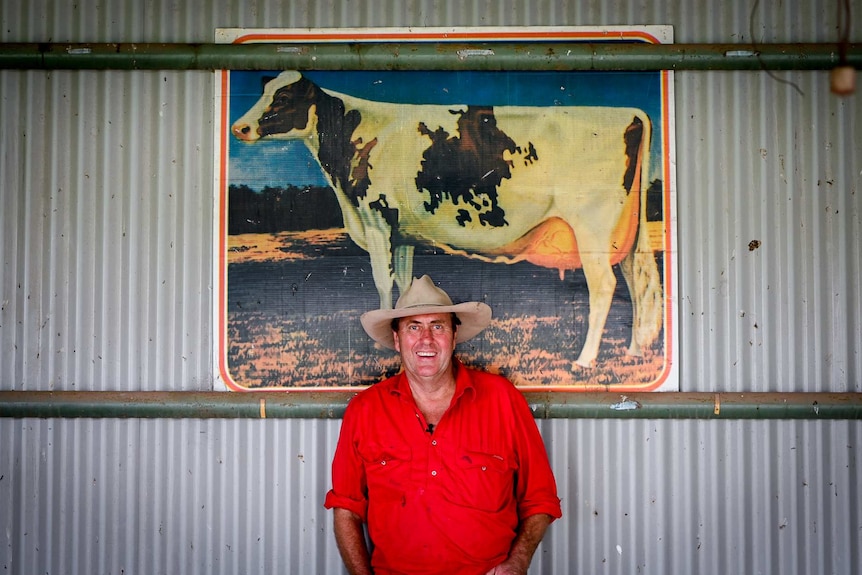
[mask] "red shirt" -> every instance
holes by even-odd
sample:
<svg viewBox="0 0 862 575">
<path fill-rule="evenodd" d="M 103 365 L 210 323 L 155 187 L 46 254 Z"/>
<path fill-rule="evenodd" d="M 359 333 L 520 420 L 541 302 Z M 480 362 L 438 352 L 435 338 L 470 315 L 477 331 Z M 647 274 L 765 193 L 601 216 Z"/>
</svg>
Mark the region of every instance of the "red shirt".
<svg viewBox="0 0 862 575">
<path fill-rule="evenodd" d="M 325 507 L 350 509 L 367 522 L 372 546 L 372 567 L 377 575 L 482 575 L 507 558 L 520 519 L 540 512 L 559 519 L 561 509 L 554 479 L 541 436 L 524 396 L 504 377 L 466 368 L 456 360 L 456 390 L 450 406 L 432 433 L 426 432 L 427 424 L 415 404 L 406 376 L 402 373 L 366 389 L 351 400 L 346 409 L 332 467 L 332 489 L 326 494 Z"/>
</svg>

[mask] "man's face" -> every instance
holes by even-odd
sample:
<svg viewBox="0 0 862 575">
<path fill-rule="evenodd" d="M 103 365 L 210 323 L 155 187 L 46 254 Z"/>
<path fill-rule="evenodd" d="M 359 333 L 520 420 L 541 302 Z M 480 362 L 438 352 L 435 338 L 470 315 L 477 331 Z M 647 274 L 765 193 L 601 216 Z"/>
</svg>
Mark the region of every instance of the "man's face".
<svg viewBox="0 0 862 575">
<path fill-rule="evenodd" d="M 455 330 L 453 326 L 451 313 L 439 313 L 407 317 L 400 320 L 398 329 L 394 334 L 395 349 L 400 353 L 405 371 L 416 379 L 433 379 L 440 376 L 450 369 L 455 343 Z"/>
</svg>

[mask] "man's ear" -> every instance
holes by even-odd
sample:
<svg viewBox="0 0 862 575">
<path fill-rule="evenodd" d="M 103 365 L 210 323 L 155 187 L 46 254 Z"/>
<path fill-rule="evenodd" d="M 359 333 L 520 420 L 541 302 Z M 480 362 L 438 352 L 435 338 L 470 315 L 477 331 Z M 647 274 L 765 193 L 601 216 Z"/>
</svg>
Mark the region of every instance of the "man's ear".
<svg viewBox="0 0 862 575">
<path fill-rule="evenodd" d="M 400 343 L 399 339 L 398 332 L 393 330 L 393 337 L 394 347 L 396 352 L 400 353 Z"/>
</svg>

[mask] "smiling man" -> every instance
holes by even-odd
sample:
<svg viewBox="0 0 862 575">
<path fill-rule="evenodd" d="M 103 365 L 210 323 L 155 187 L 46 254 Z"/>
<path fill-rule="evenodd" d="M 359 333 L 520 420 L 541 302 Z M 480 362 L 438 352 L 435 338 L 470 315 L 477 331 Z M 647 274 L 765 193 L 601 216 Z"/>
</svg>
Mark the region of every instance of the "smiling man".
<svg viewBox="0 0 862 575">
<path fill-rule="evenodd" d="M 453 354 L 456 345 L 477 335 L 491 323 L 491 309 L 484 303 L 468 302 L 457 304 L 427 276 L 415 280 L 392 309 L 368 311 L 360 320 L 366 332 L 380 344 L 401 354 L 402 372 L 359 393 L 346 409 L 332 467 L 332 489 L 326 494 L 325 507 L 334 509 L 335 540 L 350 575 L 524 575 L 549 523 L 561 516 L 560 500 L 542 439 L 523 395 L 504 377 L 465 367 Z"/>
</svg>

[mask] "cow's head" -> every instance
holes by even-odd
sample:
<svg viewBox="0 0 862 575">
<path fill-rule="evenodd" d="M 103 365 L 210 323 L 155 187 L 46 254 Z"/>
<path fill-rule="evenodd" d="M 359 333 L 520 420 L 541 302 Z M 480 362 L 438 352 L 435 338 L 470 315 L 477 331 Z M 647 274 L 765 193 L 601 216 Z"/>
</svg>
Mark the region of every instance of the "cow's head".
<svg viewBox="0 0 862 575">
<path fill-rule="evenodd" d="M 248 142 L 252 142 L 265 137 L 284 139 L 292 139 L 303 137 L 313 129 L 312 120 L 314 112 L 313 107 L 316 95 L 316 86 L 296 71 L 286 71 L 273 78 L 265 79 L 262 96 L 245 114 L 232 125 L 231 131 L 237 139 Z"/>
</svg>

